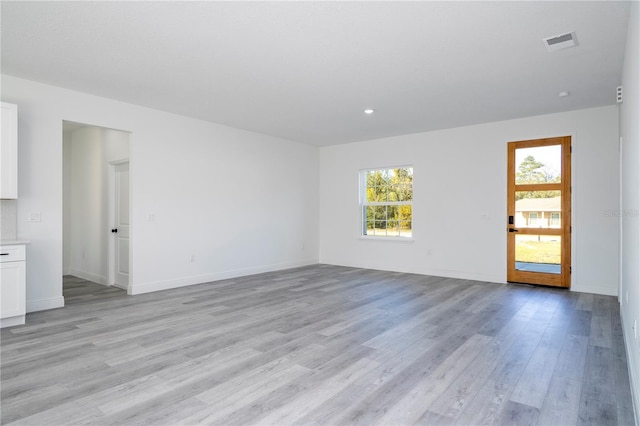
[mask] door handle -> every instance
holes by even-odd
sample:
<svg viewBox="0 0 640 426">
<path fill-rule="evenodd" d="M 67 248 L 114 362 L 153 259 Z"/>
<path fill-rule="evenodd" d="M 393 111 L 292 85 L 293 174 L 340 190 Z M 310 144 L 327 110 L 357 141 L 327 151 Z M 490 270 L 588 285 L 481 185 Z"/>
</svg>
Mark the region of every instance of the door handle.
<svg viewBox="0 0 640 426">
<path fill-rule="evenodd" d="M 509 232 L 513 233 L 514 232 L 518 232 L 518 230 L 513 228 L 509 228 Z"/>
<path fill-rule="evenodd" d="M 115 228 L 110 231 L 113 233 L 117 233 L 118 232 L 117 228 Z"/>
</svg>

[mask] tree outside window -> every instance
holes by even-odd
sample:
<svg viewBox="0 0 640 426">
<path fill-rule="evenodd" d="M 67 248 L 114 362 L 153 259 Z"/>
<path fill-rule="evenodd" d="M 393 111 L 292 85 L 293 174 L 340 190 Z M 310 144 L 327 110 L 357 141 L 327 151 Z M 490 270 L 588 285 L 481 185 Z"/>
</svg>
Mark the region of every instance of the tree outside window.
<svg viewBox="0 0 640 426">
<path fill-rule="evenodd" d="M 362 172 L 362 232 L 362 236 L 389 237 L 412 237 L 413 171 L 413 167 L 398 167 L 392 168 L 366 170 Z"/>
</svg>

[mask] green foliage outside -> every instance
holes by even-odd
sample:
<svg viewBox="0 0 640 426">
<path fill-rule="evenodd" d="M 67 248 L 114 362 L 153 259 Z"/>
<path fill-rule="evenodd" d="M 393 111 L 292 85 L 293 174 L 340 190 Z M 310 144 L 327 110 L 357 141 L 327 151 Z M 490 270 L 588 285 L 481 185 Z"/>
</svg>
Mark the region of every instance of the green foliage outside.
<svg viewBox="0 0 640 426">
<path fill-rule="evenodd" d="M 397 168 L 393 169 L 371 170 L 366 173 L 366 203 L 380 203 L 411 202 L 413 198 L 413 168 Z M 412 206 L 408 204 L 402 205 L 371 205 L 365 206 L 364 217 L 367 230 L 379 230 L 383 233 L 392 233 L 412 230 Z"/>
<path fill-rule="evenodd" d="M 553 183 L 561 183 L 561 176 L 546 166 L 547 165 L 537 161 L 532 155 L 528 155 L 521 163 L 516 174 L 516 184 L 530 184 Z M 561 196 L 561 191 L 517 191 L 515 197 L 517 201 L 525 198 L 551 198 Z"/>
<path fill-rule="evenodd" d="M 516 261 L 519 262 L 534 263 L 557 264 L 561 264 L 561 245 L 559 240 L 555 241 L 536 241 L 532 240 L 526 241 L 522 241 L 516 240 Z"/>
</svg>

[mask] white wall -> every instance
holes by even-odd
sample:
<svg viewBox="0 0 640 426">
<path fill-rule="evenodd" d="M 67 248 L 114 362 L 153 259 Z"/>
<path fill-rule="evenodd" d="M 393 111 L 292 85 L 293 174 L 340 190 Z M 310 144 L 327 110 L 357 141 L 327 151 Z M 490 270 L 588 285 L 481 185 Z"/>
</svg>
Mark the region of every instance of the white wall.
<svg viewBox="0 0 640 426">
<path fill-rule="evenodd" d="M 612 295 L 617 293 L 618 273 L 619 221 L 604 212 L 617 209 L 619 180 L 618 153 L 618 115 L 616 106 L 604 107 L 389 138 L 320 148 L 320 262 L 327 263 L 498 282 L 506 281 L 506 172 L 507 142 L 563 135 L 573 135 L 573 259 L 572 290 Z M 410 164 L 414 166 L 414 243 L 375 241 L 359 238 L 358 171 L 367 168 Z M 489 214 L 487 219 L 481 218 L 481 213 Z"/>
<path fill-rule="evenodd" d="M 640 315 L 640 151 L 640 124 L 638 118 L 640 114 L 640 54 L 640 8 L 638 3 L 634 3 L 631 8 L 622 83 L 624 92 L 624 99 L 620 109 L 620 132 L 622 140 L 621 172 L 621 201 L 620 216 L 622 221 L 621 258 L 621 288 L 620 297 L 622 322 L 627 351 L 636 411 L 636 418 L 640 420 L 640 367 Z"/>
<path fill-rule="evenodd" d="M 130 293 L 137 293 L 253 273 L 314 263 L 318 262 L 318 152 L 314 147 L 55 87 L 9 76 L 2 76 L 2 100 L 19 104 L 20 159 L 19 164 L 18 236 L 29 240 L 27 274 L 27 299 L 29 311 L 62 306 L 63 240 L 63 162 L 62 121 L 67 120 L 131 132 L 131 173 L 132 221 L 131 250 L 132 264 Z M 27 212 L 42 212 L 42 222 L 26 222 Z M 155 215 L 155 221 L 147 221 L 149 213 Z"/>
<path fill-rule="evenodd" d="M 64 207 L 64 236 L 63 240 L 65 273 L 103 284 L 108 284 L 108 238 L 112 237 L 109 231 L 109 162 L 129 158 L 129 132 L 90 126 L 65 132 L 64 153 L 65 162 L 63 172 L 65 178 Z"/>
</svg>

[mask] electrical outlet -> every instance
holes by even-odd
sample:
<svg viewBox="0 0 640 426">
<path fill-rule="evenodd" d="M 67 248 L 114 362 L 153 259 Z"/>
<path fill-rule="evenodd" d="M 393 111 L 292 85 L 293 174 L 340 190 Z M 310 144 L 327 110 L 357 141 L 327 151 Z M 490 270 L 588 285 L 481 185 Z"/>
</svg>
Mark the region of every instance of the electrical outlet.
<svg viewBox="0 0 640 426">
<path fill-rule="evenodd" d="M 192 253 L 189 257 L 189 262 L 191 262 L 191 263 L 195 262 L 195 255 L 193 254 Z"/>
</svg>

